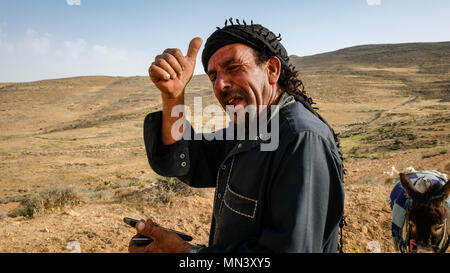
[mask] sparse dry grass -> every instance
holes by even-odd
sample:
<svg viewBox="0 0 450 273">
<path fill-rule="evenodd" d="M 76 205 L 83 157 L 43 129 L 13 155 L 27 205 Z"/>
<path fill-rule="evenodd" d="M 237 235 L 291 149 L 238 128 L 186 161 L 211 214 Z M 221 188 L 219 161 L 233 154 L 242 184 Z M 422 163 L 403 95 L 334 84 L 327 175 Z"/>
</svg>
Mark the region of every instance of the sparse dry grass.
<svg viewBox="0 0 450 273">
<path fill-rule="evenodd" d="M 122 189 L 116 192 L 114 196 L 114 200 L 121 202 L 140 203 L 147 204 L 155 206 L 168 203 L 171 199 L 177 196 L 185 196 L 192 195 L 193 193 L 192 189 L 188 186 L 182 182 L 175 178 L 157 178 L 157 179 L 150 181 L 146 186 L 141 189 L 137 189 L 130 188 Z"/>
<path fill-rule="evenodd" d="M 45 190 L 39 193 L 27 195 L 21 198 L 20 204 L 14 209 L 6 215 L 12 218 L 22 216 L 32 218 L 41 213 L 51 212 L 65 208 L 70 208 L 84 203 L 88 203 L 94 201 L 100 201 L 137 204 L 143 205 L 160 206 L 168 203 L 175 197 L 195 195 L 195 191 L 182 182 L 175 178 L 167 178 L 159 177 L 152 180 L 140 181 L 126 185 L 120 186 L 116 183 L 105 182 L 91 188 L 85 189 L 80 189 L 73 186 L 59 186 Z M 17 197 L 10 200 L 4 200 L 5 203 L 16 201 Z"/>
<path fill-rule="evenodd" d="M 21 201 L 19 206 L 8 213 L 8 216 L 13 217 L 23 216 L 28 217 L 33 217 L 37 214 L 48 211 L 51 211 L 65 207 L 72 207 L 81 203 L 81 198 L 79 193 L 75 187 L 71 186 L 58 186 L 60 187 L 51 188 L 36 194 L 32 194 L 26 197 Z"/>
</svg>

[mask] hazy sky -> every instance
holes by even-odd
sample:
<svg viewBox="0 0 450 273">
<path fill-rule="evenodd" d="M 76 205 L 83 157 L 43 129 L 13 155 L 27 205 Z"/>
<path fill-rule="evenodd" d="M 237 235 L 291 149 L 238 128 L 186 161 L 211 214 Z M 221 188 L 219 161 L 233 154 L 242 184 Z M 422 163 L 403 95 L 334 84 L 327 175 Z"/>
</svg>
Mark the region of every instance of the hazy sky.
<svg viewBox="0 0 450 273">
<path fill-rule="evenodd" d="M 225 19 L 231 17 L 262 24 L 277 34 L 282 33 L 282 41 L 289 53 L 301 56 L 311 55 L 356 45 L 389 43 L 450 41 L 450 0 L 444 0 L 247 0 L 227 0 L 223 1 L 183 0 L 164 1 L 160 0 L 0 0 L 0 82 L 13 82 L 88 75 L 113 75 L 122 76 L 147 75 L 147 70 L 155 55 L 169 47 L 178 47 L 185 53 L 190 40 L 197 35 L 205 39 L 219 26 L 223 26 Z M 204 73 L 198 60 L 196 74 Z"/>
</svg>

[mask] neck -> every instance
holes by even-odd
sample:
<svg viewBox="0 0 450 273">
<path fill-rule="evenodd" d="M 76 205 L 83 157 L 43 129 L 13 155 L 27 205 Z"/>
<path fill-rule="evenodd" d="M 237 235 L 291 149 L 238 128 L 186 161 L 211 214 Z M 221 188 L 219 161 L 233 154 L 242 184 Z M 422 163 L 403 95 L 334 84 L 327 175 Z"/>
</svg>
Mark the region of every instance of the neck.
<svg viewBox="0 0 450 273">
<path fill-rule="evenodd" d="M 272 105 L 276 105 L 279 104 L 279 101 L 283 92 L 279 86 L 277 84 L 275 87 L 274 85 L 274 90 L 272 90 L 270 100 L 269 98 L 267 107 L 269 112 L 270 112 L 271 108 Z"/>
</svg>

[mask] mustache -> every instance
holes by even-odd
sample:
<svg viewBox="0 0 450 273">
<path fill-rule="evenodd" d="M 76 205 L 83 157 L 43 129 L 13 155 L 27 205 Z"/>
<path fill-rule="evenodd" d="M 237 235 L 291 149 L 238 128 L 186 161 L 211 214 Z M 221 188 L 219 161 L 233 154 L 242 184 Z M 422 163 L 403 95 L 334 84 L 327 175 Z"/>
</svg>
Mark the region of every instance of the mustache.
<svg viewBox="0 0 450 273">
<path fill-rule="evenodd" d="M 228 98 L 233 97 L 239 97 L 245 99 L 247 94 L 246 93 L 243 89 L 239 88 L 235 88 L 233 89 L 229 89 L 226 91 L 221 93 L 220 96 L 222 101 L 223 101 Z"/>
</svg>

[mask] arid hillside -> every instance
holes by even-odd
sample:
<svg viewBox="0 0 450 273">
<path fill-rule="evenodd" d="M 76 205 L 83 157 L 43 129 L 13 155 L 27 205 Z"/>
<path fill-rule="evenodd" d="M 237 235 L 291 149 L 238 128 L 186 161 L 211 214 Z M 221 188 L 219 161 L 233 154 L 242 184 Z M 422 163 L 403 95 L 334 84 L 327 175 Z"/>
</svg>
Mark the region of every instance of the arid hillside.
<svg viewBox="0 0 450 273">
<path fill-rule="evenodd" d="M 0 83 L 0 252 L 70 252 L 72 244 L 78 244 L 82 252 L 126 252 L 128 243 L 134 232 L 121 221 L 123 217 L 145 218 L 152 217 L 162 225 L 188 233 L 199 243 L 207 243 L 212 207 L 213 189 L 191 189 L 172 179 L 161 178 L 152 171 L 148 164 L 143 141 L 143 121 L 147 113 L 162 109 L 159 92 L 147 77 L 115 77 L 93 76 L 22 83 Z M 345 177 L 347 226 L 344 230 L 344 247 L 346 252 L 371 252 L 374 241 L 379 243 L 382 252 L 394 252 L 390 232 L 390 208 L 387 201 L 394 182 L 388 174 L 393 166 L 399 171 L 411 166 L 417 169 L 434 169 L 450 175 L 450 42 L 434 43 L 359 46 L 307 57 L 290 57 L 299 72 L 307 91 L 317 104 L 319 111 L 340 134 L 347 172 Z M 202 96 L 204 106 L 216 102 L 209 81 L 204 74 L 193 78 L 187 89 L 186 103 L 192 105 L 194 97 Z"/>
</svg>

